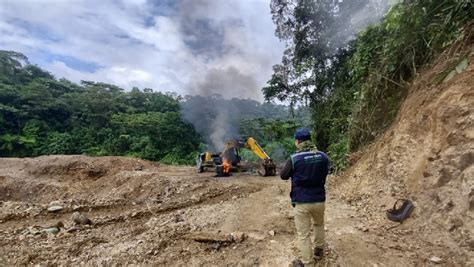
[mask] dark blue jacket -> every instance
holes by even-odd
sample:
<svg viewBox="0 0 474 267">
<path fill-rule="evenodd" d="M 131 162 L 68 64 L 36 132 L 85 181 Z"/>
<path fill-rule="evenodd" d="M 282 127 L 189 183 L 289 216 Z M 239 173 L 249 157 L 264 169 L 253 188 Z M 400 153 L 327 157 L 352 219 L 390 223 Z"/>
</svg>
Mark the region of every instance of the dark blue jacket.
<svg viewBox="0 0 474 267">
<path fill-rule="evenodd" d="M 329 165 L 330 165 L 328 156 L 324 153 L 319 151 L 301 151 L 292 155 L 281 172 L 280 175 L 282 179 L 286 180 L 291 177 L 291 191 L 290 196 L 293 203 L 305 203 L 324 202 L 326 198 L 325 193 L 325 187 L 326 177 L 329 171 Z"/>
</svg>

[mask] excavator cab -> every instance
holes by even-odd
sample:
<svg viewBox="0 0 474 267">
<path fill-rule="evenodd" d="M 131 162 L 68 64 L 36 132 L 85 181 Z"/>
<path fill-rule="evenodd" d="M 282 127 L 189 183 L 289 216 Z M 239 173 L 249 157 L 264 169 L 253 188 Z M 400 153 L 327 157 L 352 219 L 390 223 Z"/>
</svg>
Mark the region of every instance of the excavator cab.
<svg viewBox="0 0 474 267">
<path fill-rule="evenodd" d="M 215 154 L 208 152 L 203 152 L 205 153 L 200 153 L 196 159 L 196 171 L 199 173 L 203 172 L 208 168 L 214 168 L 219 165 L 222 165 L 222 158 L 220 154 Z"/>
</svg>

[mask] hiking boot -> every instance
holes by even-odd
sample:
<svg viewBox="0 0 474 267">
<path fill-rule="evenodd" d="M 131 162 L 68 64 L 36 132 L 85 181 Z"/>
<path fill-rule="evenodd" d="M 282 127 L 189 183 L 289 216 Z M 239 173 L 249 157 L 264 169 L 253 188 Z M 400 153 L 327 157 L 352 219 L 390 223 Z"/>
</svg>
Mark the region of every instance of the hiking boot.
<svg viewBox="0 0 474 267">
<path fill-rule="evenodd" d="M 290 267 L 304 267 L 304 265 L 302 261 L 298 259 L 295 259 L 295 261 L 294 259 L 290 265 Z"/>
<path fill-rule="evenodd" d="M 323 248 L 316 247 L 314 250 L 314 258 L 318 260 L 322 258 L 324 254 L 324 252 Z"/>
</svg>

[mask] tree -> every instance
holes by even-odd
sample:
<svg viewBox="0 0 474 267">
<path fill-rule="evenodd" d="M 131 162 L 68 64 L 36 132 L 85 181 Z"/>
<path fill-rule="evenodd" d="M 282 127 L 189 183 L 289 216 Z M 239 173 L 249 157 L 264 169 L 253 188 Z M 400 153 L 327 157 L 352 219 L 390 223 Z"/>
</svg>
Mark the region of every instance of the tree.
<svg viewBox="0 0 474 267">
<path fill-rule="evenodd" d="M 8 51 L 0 51 L 0 156 L 34 156 L 44 154 L 66 154 L 117 155 L 135 156 L 151 160 L 165 160 L 170 163 L 187 163 L 192 162 L 200 143 L 200 138 L 191 125 L 183 121 L 180 115 L 180 97 L 170 93 L 162 93 L 147 89 L 142 90 L 135 88 L 129 92 L 110 84 L 88 81 L 76 84 L 64 79 L 57 80 L 54 76 L 38 67 L 29 64 L 27 58 L 19 53 Z"/>
</svg>

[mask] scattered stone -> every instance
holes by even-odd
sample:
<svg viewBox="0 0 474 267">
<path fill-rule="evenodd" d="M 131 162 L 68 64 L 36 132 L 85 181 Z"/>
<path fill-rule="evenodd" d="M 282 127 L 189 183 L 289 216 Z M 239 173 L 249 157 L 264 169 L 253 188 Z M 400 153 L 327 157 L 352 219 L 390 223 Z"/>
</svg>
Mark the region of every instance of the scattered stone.
<svg viewBox="0 0 474 267">
<path fill-rule="evenodd" d="M 140 166 L 137 166 L 133 169 L 136 171 L 142 171 L 144 167 L 143 165 L 138 165 Z"/>
<path fill-rule="evenodd" d="M 46 229 L 43 231 L 50 233 L 57 234 L 60 230 L 59 228 L 55 227 L 51 227 Z"/>
<path fill-rule="evenodd" d="M 245 233 L 241 232 L 233 232 L 232 234 L 231 232 L 232 239 L 234 242 L 239 243 L 243 242 L 246 238 L 246 237 Z"/>
<path fill-rule="evenodd" d="M 92 221 L 83 214 L 77 211 L 73 213 L 71 217 L 72 221 L 77 225 L 87 225 L 85 224 L 91 225 L 92 223 Z"/>
<path fill-rule="evenodd" d="M 53 205 L 55 206 L 51 206 L 46 209 L 50 212 L 57 212 L 63 209 L 63 207 L 58 205 Z"/>
<path fill-rule="evenodd" d="M 50 202 L 48 206 L 60 206 L 64 204 L 60 201 L 53 201 L 51 202 Z"/>
<path fill-rule="evenodd" d="M 443 260 L 441 258 L 434 256 L 429 259 L 429 260 L 434 263 L 438 264 L 443 262 Z"/>
<path fill-rule="evenodd" d="M 176 214 L 174 220 L 175 223 L 183 222 L 184 220 L 181 214 Z"/>
<path fill-rule="evenodd" d="M 195 233 L 188 235 L 188 238 L 198 242 L 205 243 L 230 243 L 235 242 L 233 237 L 232 234 L 228 235 L 212 232 L 197 232 L 199 233 Z"/>
<path fill-rule="evenodd" d="M 275 231 L 271 230 L 269 232 L 268 230 L 268 234 L 271 236 L 274 236 L 275 235 Z"/>
</svg>

